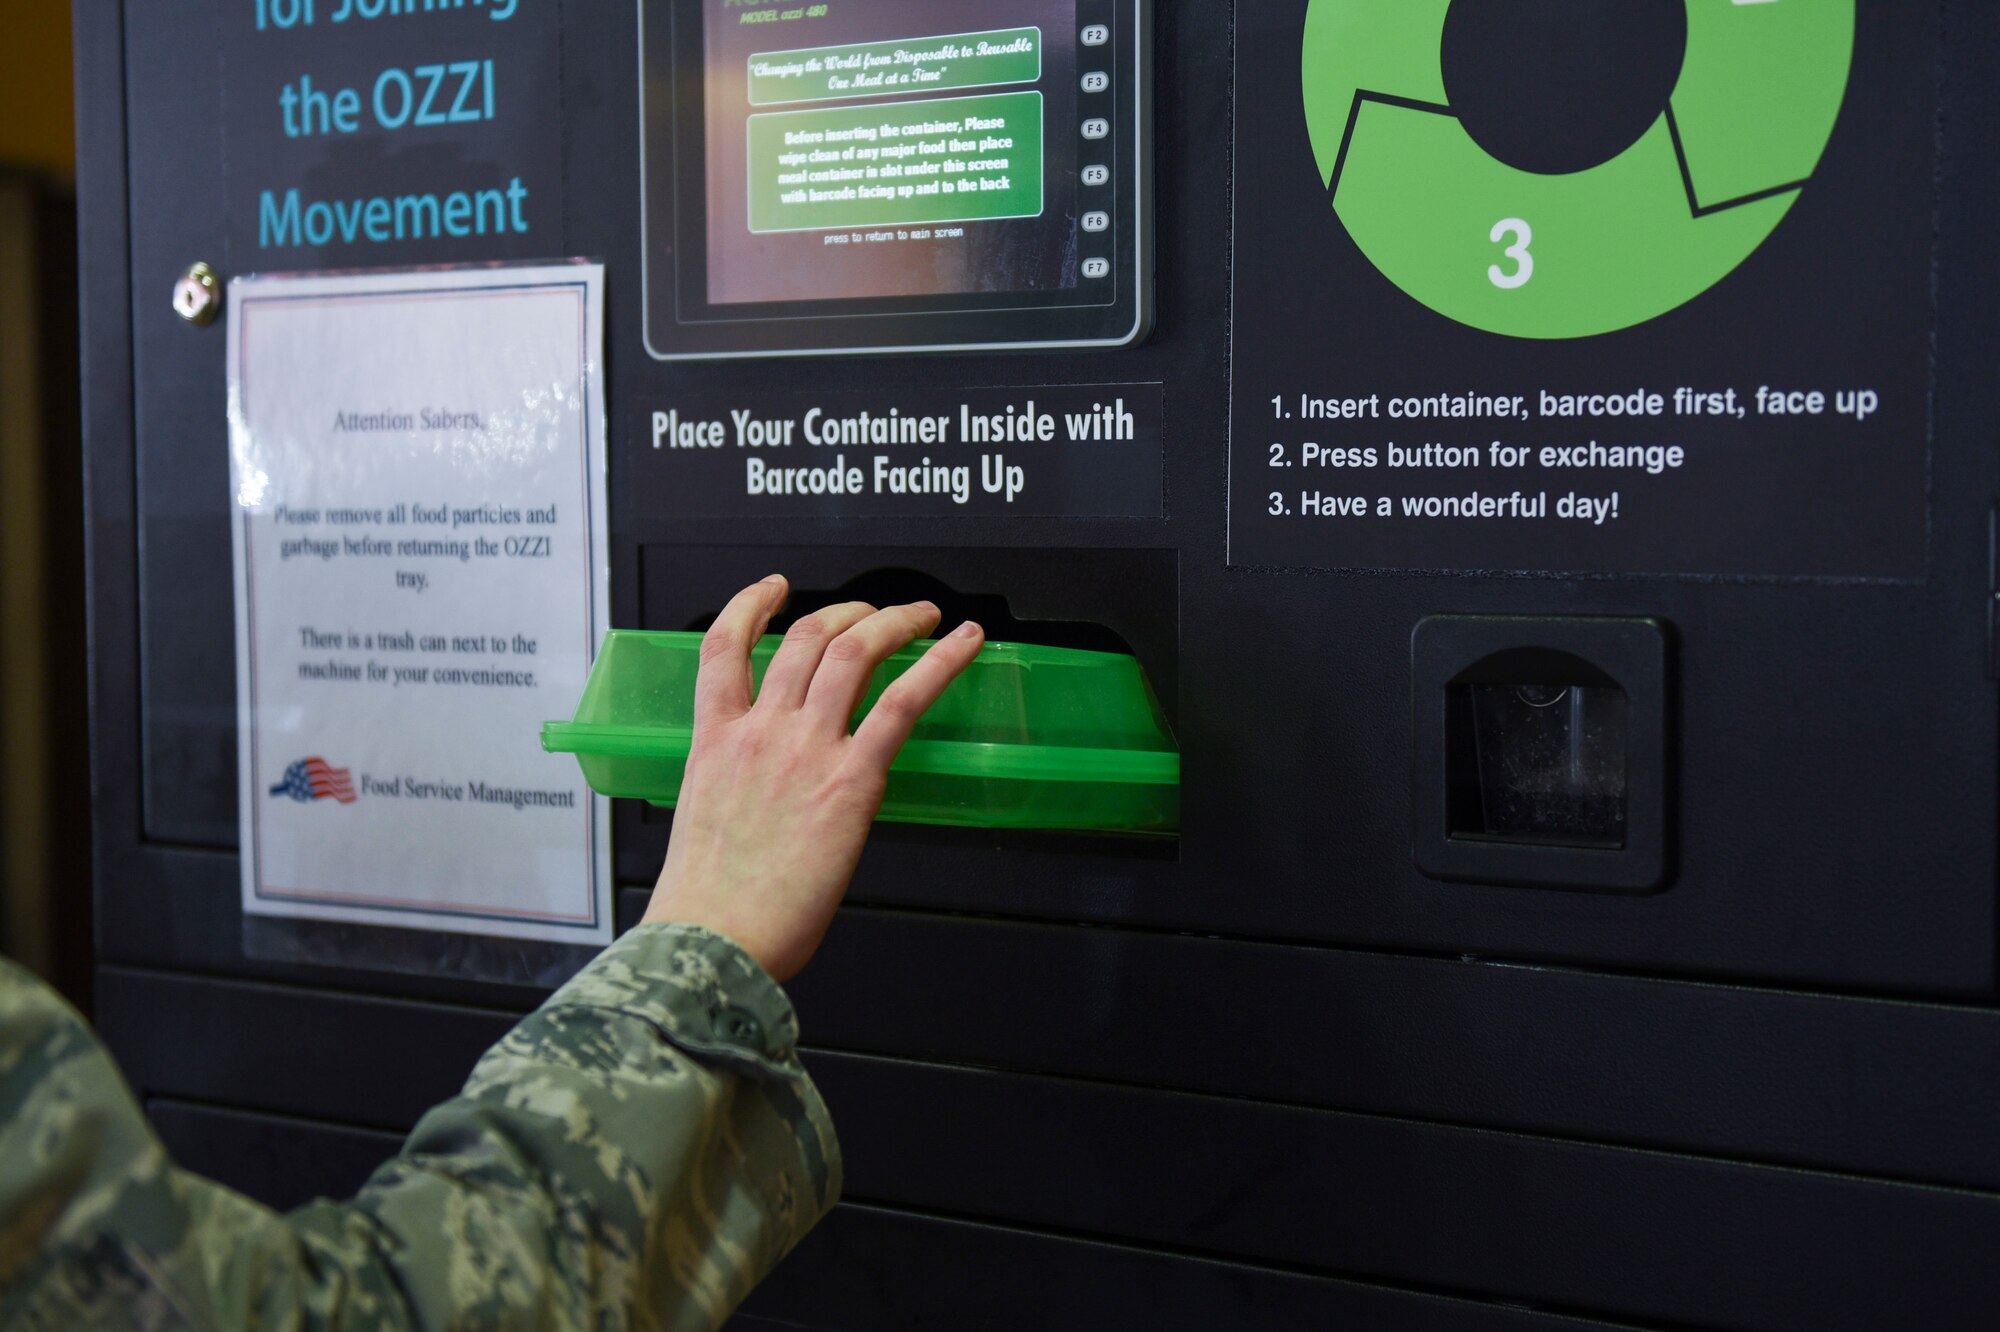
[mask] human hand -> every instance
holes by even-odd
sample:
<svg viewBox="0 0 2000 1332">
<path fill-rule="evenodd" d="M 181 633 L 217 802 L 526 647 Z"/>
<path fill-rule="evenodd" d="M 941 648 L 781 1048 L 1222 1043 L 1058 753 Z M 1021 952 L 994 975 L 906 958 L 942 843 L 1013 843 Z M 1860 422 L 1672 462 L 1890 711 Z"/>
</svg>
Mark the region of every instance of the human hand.
<svg viewBox="0 0 2000 1332">
<path fill-rule="evenodd" d="M 928 601 L 878 610 L 860 601 L 829 607 L 796 622 L 770 664 L 754 699 L 749 653 L 788 594 L 786 580 L 774 575 L 734 597 L 704 638 L 697 681 L 694 734 L 666 860 L 644 920 L 696 923 L 731 937 L 781 983 L 796 975 L 817 948 L 844 894 L 885 791 L 888 769 L 919 718 L 978 653 L 984 641 L 982 628 L 968 621 L 936 645 L 885 691 L 852 735 L 847 727 L 877 665 L 910 642 L 936 629 L 941 612 Z"/>
</svg>

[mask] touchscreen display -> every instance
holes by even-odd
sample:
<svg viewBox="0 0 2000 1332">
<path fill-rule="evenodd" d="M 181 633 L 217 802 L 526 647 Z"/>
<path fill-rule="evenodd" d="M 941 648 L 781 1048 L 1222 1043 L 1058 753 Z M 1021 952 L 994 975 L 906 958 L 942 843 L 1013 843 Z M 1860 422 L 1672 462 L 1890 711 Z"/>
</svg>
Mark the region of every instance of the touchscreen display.
<svg viewBox="0 0 2000 1332">
<path fill-rule="evenodd" d="M 1150 322 L 1150 61 L 1147 55 L 1149 0 L 639 0 L 648 350 L 662 359 L 853 351 L 1126 346 L 1144 336 Z"/>
<path fill-rule="evenodd" d="M 708 226 L 708 300 L 715 304 L 1053 290 L 1077 286 L 1077 21 L 1074 0 L 849 0 L 760 11 L 778 20 L 744 23 L 745 10 L 729 0 L 705 0 L 703 44 Z"/>
</svg>

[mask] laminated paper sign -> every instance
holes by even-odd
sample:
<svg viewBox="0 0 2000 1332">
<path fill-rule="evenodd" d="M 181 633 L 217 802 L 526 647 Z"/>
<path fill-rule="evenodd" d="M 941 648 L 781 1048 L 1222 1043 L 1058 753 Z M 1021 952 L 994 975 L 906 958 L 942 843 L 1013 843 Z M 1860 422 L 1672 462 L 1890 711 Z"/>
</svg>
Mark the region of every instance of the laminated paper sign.
<svg viewBox="0 0 2000 1332">
<path fill-rule="evenodd" d="M 243 898 L 245 912 L 580 943 L 611 937 L 608 813 L 569 760 L 540 751 L 539 723 L 571 712 L 608 623 L 600 266 L 568 264 L 356 276 L 241 278 L 230 285 L 229 358 Z"/>
</svg>

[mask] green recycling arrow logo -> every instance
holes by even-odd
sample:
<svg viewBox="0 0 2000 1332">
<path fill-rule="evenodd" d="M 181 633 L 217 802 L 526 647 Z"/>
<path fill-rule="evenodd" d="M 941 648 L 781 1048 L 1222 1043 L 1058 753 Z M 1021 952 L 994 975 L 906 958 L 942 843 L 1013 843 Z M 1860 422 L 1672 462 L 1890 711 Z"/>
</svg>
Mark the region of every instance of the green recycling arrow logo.
<svg viewBox="0 0 2000 1332">
<path fill-rule="evenodd" d="M 1450 319 L 1501 335 L 1537 339 L 1585 338 L 1642 323 L 1686 304 L 1728 276 L 1777 229 L 1819 165 L 1845 96 L 1854 45 L 1854 0 L 1687 0 L 1687 52 L 1668 106 L 1636 142 L 1608 162 L 1564 175 L 1535 174 L 1498 162 L 1475 143 L 1449 105 L 1440 59 L 1449 0 L 1311 0 L 1301 45 L 1304 110 L 1321 175 L 1340 219 L 1369 261 L 1408 295 Z"/>
</svg>

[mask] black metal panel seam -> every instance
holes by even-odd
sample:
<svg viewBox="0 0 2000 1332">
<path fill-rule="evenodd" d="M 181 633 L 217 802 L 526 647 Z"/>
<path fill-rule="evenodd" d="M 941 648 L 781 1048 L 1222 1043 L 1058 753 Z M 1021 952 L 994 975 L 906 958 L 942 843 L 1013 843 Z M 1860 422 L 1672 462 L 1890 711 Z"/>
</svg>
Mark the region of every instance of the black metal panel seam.
<svg viewBox="0 0 2000 1332">
<path fill-rule="evenodd" d="M 1134 1083 L 1110 1082 L 1049 1073 L 1027 1073 L 898 1056 L 887 1056 L 801 1046 L 800 1055 L 824 1054 L 846 1059 L 897 1064 L 944 1072 L 993 1074 L 1023 1081 L 1036 1081 L 1103 1090 L 1156 1093 L 1192 1099 L 1456 1132 L 1525 1142 L 1657 1158 L 1672 1162 L 1801 1176 L 1811 1179 L 1927 1192 L 2000 1203 L 2000 1191 L 1760 1161 L 1747 1158 L 1684 1152 L 1603 1140 L 1531 1132 L 1458 1121 L 1348 1109 L 1222 1093 Z"/>
<path fill-rule="evenodd" d="M 971 1215 L 916 1208 L 844 1197 L 840 1205 L 860 1211 L 970 1224 L 1027 1236 L 1068 1240 L 1151 1256 L 1196 1260 L 1206 1264 L 1260 1272 L 1335 1281 L 1392 1293 L 1464 1304 L 1588 1320 L 1593 1326 L 1646 1332 L 1672 1332 L 1673 1325 L 1610 1322 L 1595 1314 L 1501 1300 L 1461 1290 L 1406 1285 L 1294 1265 L 1253 1262 L 1200 1250 L 1140 1244 L 1079 1231 L 1020 1226 Z M 401 1139 L 400 1135 L 376 1128 L 287 1113 L 250 1109 L 209 1100 L 176 1096 L 146 1097 L 147 1108 L 157 1105 L 274 1120 L 294 1125 Z"/>
<path fill-rule="evenodd" d="M 288 1125 L 353 1133 L 404 1141 L 408 1135 L 398 1131 L 287 1112 L 255 1109 L 218 1101 L 179 1095 L 152 1095 L 144 1098 L 142 1104 L 149 1112 L 154 1105 L 178 1109 L 186 1109 L 259 1119 L 280 1121 Z"/>
<path fill-rule="evenodd" d="M 1438 949 L 1422 949 L 1249 934 L 1222 934 L 1176 926 L 1153 926 L 1123 922 L 1112 923 L 990 913 L 958 912 L 862 900 L 842 905 L 845 911 L 870 912 L 892 917 L 962 923 L 985 923 L 1295 949 L 1313 952 L 1490 966 L 1572 977 L 1634 981 L 1738 992 L 1754 995 L 1890 1005 L 2000 1017 L 2000 998 L 1984 1003 L 1884 990 L 1826 988 L 1814 989 L 1692 973 L 1593 966 Z M 181 854 L 237 857 L 238 851 L 192 844 L 145 841 L 140 849 Z M 614 883 L 614 892 L 649 889 L 649 884 Z M 168 970 L 143 964 L 115 964 L 133 969 Z"/>
<path fill-rule="evenodd" d="M 1468 1133 L 1590 1150 L 1636 1154 L 1680 1162 L 1790 1174 L 1810 1178 L 1923 1191 L 2000 1202 L 2000 1192 L 1887 1176 L 1809 1168 L 1738 1157 L 1682 1152 L 1604 1140 L 1525 1132 L 1468 1122 L 1342 1108 L 1145 1083 L 1100 1080 L 1043 1072 L 1031 1072 L 831 1047 L 800 1046 L 801 1056 L 823 1055 L 953 1073 L 976 1073 L 1104 1090 L 1163 1094 L 1209 1101 Z M 229 986 L 346 1001 L 421 1008 L 458 1015 L 518 1020 L 520 1013 L 430 1000 L 405 1000 L 257 981 L 221 981 Z M 99 971 L 150 980 L 185 981 L 181 974 L 106 965 Z"/>
<path fill-rule="evenodd" d="M 93 797 L 102 776 L 98 761 L 106 723 L 99 691 L 104 634 L 101 625 L 103 553 L 97 550 L 96 527 L 100 519 L 98 471 L 107 467 L 102 437 L 117 434 L 116 465 L 127 488 L 129 503 L 119 516 L 131 530 L 133 596 L 125 630 L 136 662 L 143 622 L 137 595 L 140 493 L 137 472 L 137 391 L 135 314 L 131 299 L 135 238 L 130 222 L 129 103 L 126 21 L 122 7 L 79 3 L 74 6 L 73 33 L 79 67 L 103 44 L 115 81 L 115 106 L 95 105 L 100 88 L 79 69 L 76 92 L 79 143 L 107 131 L 115 139 L 117 174 L 79 162 L 79 302 L 84 376 L 82 414 L 85 526 L 84 566 L 90 597 L 87 626 Z M 108 410 L 93 409 L 92 382 L 105 359 L 91 354 L 98 339 L 123 345 L 114 367 L 122 390 L 122 405 Z M 88 234 L 101 225 L 119 233 L 117 279 L 105 279 Z M 132 753 L 143 752 L 143 725 L 135 670 L 129 737 Z M 99 819 L 93 819 L 93 860 L 100 868 L 109 862 Z M 134 802 L 131 846 L 144 844 L 143 801 Z M 115 318 L 106 321 L 95 298 L 100 288 L 116 294 Z M 83 210 L 101 190 L 109 197 L 99 209 Z M 107 326 L 121 330 L 123 336 L 104 334 Z"/>
<path fill-rule="evenodd" d="M 148 691 L 147 632 L 149 609 L 143 590 L 149 543 L 148 528 L 143 516 L 147 484 L 140 435 L 137 361 L 141 353 L 140 301 L 135 280 L 128 286 L 122 314 L 128 333 L 131 414 L 130 451 L 133 502 L 131 571 L 134 605 L 131 645 L 134 674 L 132 713 L 135 731 L 136 827 L 135 841 L 145 847 L 151 804 L 147 773 L 151 755 L 147 742 Z M 123 134 L 128 274 L 136 279 L 139 226 L 132 215 L 137 203 L 132 197 L 131 134 Z M 129 11 L 121 4 L 118 11 L 121 48 L 131 47 Z M 130 116 L 130 69 L 121 61 L 121 94 Z M 226 850 L 217 844 L 188 844 L 202 851 Z"/>
<path fill-rule="evenodd" d="M 1488 966 L 1582 978 L 1596 978 L 1741 992 L 1753 995 L 1878 1004 L 2000 1016 L 2000 997 L 1985 1003 L 1862 989 L 1811 989 L 1684 972 L 1654 972 L 1597 965 L 1591 966 L 1441 949 L 1419 949 L 1324 940 L 1305 940 L 1275 935 L 1225 934 L 1174 926 L 1157 926 L 1127 922 L 1066 921 L 1042 917 L 948 911 L 890 903 L 859 901 L 843 905 L 843 910 L 879 913 L 886 916 L 1083 931 L 1304 950 L 1317 953 L 1344 953 L 1362 956 Z"/>
<path fill-rule="evenodd" d="M 1522 1312 L 1578 1321 L 1588 1326 L 1631 1332 L 1710 1332 L 1703 1325 L 1675 1323 L 1634 1323 L 1586 1308 L 1556 1304 L 1527 1303 L 1454 1287 L 1434 1287 L 1392 1282 L 1338 1270 L 1260 1260 L 1255 1262 L 1196 1249 L 1148 1244 L 1060 1228 L 1027 1227 L 945 1210 L 916 1208 L 843 1195 L 840 1205 L 860 1211 L 977 1226 L 1026 1236 L 1065 1240 L 1150 1256 L 1187 1260 L 1257 1272 L 1335 1282 L 1395 1294 L 1510 1312 Z"/>
<path fill-rule="evenodd" d="M 378 1004 L 404 1008 L 415 1008 L 459 1015 L 517 1021 L 529 1011 L 490 1007 L 454 1001 L 380 994 L 372 992 L 334 989 L 321 986 L 296 985 L 262 979 L 103 962 L 98 968 L 100 974 L 129 977 L 138 980 L 185 984 L 194 983 L 213 984 L 296 997 L 329 999 L 346 1003 Z"/>
</svg>

